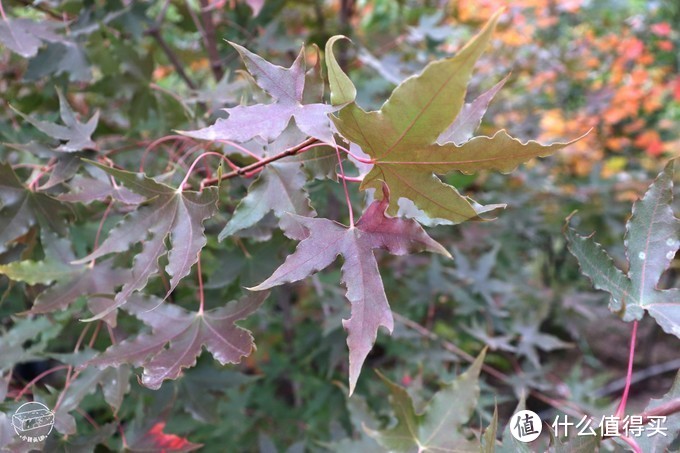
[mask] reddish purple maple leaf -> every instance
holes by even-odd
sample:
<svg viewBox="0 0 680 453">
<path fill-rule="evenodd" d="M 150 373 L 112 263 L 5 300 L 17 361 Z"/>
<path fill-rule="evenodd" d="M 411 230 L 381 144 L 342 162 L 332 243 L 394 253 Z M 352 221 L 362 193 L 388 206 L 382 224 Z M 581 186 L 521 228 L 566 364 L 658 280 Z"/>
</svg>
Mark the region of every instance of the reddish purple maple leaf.
<svg viewBox="0 0 680 453">
<path fill-rule="evenodd" d="M 387 186 L 383 185 L 383 200 L 372 203 L 355 226 L 349 228 L 331 220 L 291 215 L 292 219 L 309 232 L 302 240 L 293 254 L 266 280 L 252 289 L 257 291 L 300 280 L 329 266 L 339 255 L 343 255 L 342 280 L 347 289 L 346 296 L 351 305 L 351 317 L 342 323 L 348 333 L 350 394 L 353 392 L 363 364 L 375 341 L 379 327 L 383 325 L 391 334 L 393 327 L 393 318 L 385 293 L 377 262 L 373 253 L 373 249 L 383 249 L 394 255 L 403 255 L 426 250 L 450 256 L 444 247 L 429 236 L 415 220 L 387 217 L 385 212 L 389 204 L 389 193 Z"/>
<path fill-rule="evenodd" d="M 198 260 L 198 255 L 207 242 L 204 232 L 203 222 L 214 214 L 217 208 L 218 191 L 216 187 L 209 187 L 200 192 L 178 190 L 154 180 L 141 173 L 133 173 L 101 165 L 95 162 L 89 162 L 117 179 L 131 191 L 147 199 L 147 204 L 129 214 L 109 232 L 107 239 L 95 250 L 87 256 L 72 263 L 83 264 L 109 254 L 127 251 L 135 244 L 141 242 L 143 248 L 135 257 L 131 270 L 131 276 L 116 294 L 114 299 L 89 320 L 101 319 L 125 303 L 131 295 L 145 287 L 152 276 L 160 272 L 159 259 L 167 253 L 168 262 L 165 269 L 170 277 L 168 295 L 174 290 L 182 279 L 190 273 L 191 268 Z M 170 247 L 165 246 L 169 237 Z"/>
<path fill-rule="evenodd" d="M 325 142 L 332 142 L 333 136 L 328 114 L 340 108 L 321 103 L 303 103 L 306 69 L 303 48 L 289 69 L 271 63 L 235 43 L 231 43 L 241 56 L 249 72 L 255 79 L 258 85 L 274 99 L 273 103 L 248 106 L 239 106 L 224 110 L 229 113 L 228 119 L 218 119 L 214 125 L 194 131 L 185 131 L 181 133 L 194 138 L 209 140 L 229 140 L 244 142 L 260 136 L 269 142 L 279 136 L 289 124 L 291 118 L 295 118 L 295 124 L 304 133 Z"/>
<path fill-rule="evenodd" d="M 134 452 L 152 452 L 173 453 L 188 452 L 196 450 L 204 445 L 191 442 L 187 439 L 176 435 L 164 432 L 166 423 L 162 420 L 155 423 L 146 431 L 128 434 L 129 449 Z"/>
<path fill-rule="evenodd" d="M 248 330 L 236 326 L 235 322 L 243 319 L 258 309 L 269 293 L 249 295 L 222 307 L 207 311 L 191 312 L 171 303 L 164 303 L 158 298 L 146 298 L 138 294 L 133 295 L 125 305 L 124 309 L 152 328 L 152 332 L 113 345 L 97 357 L 81 366 L 93 365 L 98 367 L 119 366 L 124 363 L 128 363 L 145 368 L 141 381 L 148 388 L 158 389 L 164 380 L 179 378 L 183 368 L 193 367 L 204 346 L 222 365 L 229 363 L 239 363 L 242 357 L 250 355 L 254 345 L 252 336 Z"/>
</svg>

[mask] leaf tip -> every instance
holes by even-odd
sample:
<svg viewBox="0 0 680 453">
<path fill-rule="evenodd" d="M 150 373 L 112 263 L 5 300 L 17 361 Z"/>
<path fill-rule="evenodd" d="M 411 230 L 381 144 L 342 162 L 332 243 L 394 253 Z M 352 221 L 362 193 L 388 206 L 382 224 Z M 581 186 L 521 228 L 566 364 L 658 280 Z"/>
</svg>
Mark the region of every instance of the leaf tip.
<svg viewBox="0 0 680 453">
<path fill-rule="evenodd" d="M 244 286 L 243 288 L 249 291 L 254 292 L 258 292 L 263 291 L 269 289 L 269 287 L 267 286 L 263 286 L 265 282 L 261 283 L 261 284 L 251 287 Z"/>
<path fill-rule="evenodd" d="M 575 209 L 565 218 L 565 222 L 563 228 L 563 233 L 567 233 L 566 232 L 570 225 L 572 217 L 578 213 L 578 211 L 579 210 Z"/>
</svg>

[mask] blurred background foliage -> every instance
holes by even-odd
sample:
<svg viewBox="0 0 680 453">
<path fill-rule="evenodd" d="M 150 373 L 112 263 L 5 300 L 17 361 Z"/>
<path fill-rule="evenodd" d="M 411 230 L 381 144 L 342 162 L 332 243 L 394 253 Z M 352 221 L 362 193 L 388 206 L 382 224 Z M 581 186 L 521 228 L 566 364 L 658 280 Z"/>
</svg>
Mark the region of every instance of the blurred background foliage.
<svg viewBox="0 0 680 453">
<path fill-rule="evenodd" d="M 118 423 L 131 436 L 165 423 L 165 430 L 204 445 L 204 451 L 224 451 L 226 444 L 240 451 L 348 451 L 346 441 L 373 448 L 360 429 L 369 407 L 375 423 L 389 423 L 386 388 L 370 369 L 374 368 L 406 387 L 417 403 L 425 400 L 467 366 L 460 351 L 476 356 L 486 345 L 490 347 L 486 362 L 501 374 L 482 373 L 481 403 L 471 425 L 478 428 L 488 425 L 495 404 L 499 404 L 501 428 L 523 394 L 529 407 L 549 419 L 568 406 L 593 415 L 610 414 L 623 387 L 630 327 L 609 314 L 606 294 L 594 291 L 567 250 L 561 231 L 565 219 L 574 209 L 579 231 L 593 231 L 623 268 L 623 227 L 632 203 L 680 147 L 680 8 L 675 0 L 563 0 L 339 1 L 305 0 L 138 1 L 51 0 L 2 2 L 7 16 L 35 21 L 58 36 L 44 39 L 36 54 L 26 59 L 5 47 L 0 54 L 0 85 L 5 107 L 0 115 L 0 159 L 15 164 L 44 164 L 42 157 L 8 145 L 46 139 L 7 106 L 52 122 L 58 114 L 57 88 L 62 90 L 83 119 L 100 110 L 101 119 L 93 138 L 102 152 L 128 169 L 142 167 L 153 176 L 170 170 L 168 155 L 187 151 L 164 145 L 147 154 L 145 147 L 162 136 L 211 124 L 222 108 L 262 98 L 227 39 L 287 67 L 304 42 L 310 67 L 331 35 L 346 34 L 353 43 L 343 44 L 338 57 L 357 86 L 362 107 L 378 108 L 395 85 L 436 58 L 454 53 L 498 8 L 506 8 L 490 50 L 479 63 L 467 98 L 472 99 L 510 73 L 509 79 L 492 104 L 480 131 L 484 135 L 504 127 L 520 138 L 539 137 L 543 141 L 570 139 L 592 130 L 586 138 L 549 158 L 538 160 L 509 175 L 453 176 L 451 182 L 483 203 L 508 203 L 496 221 L 430 228 L 431 234 L 454 254 L 453 261 L 430 255 L 395 257 L 379 254 L 381 273 L 397 322 L 393 336 L 380 335 L 353 397 L 346 399 L 347 351 L 340 321 L 348 312 L 339 282 L 339 265 L 304 282 L 274 290 L 264 307 L 243 324 L 253 331 L 258 350 L 240 366 L 220 367 L 205 355 L 180 381 L 166 382 L 158 392 L 143 388 L 132 377 L 130 393 L 115 417 L 99 394 L 85 395 L 76 418 L 81 442 L 92 442 L 99 428 Z M 244 189 L 238 181 L 228 186 L 223 212 L 207 225 L 210 240 L 202 255 L 208 306 L 219 306 L 243 293 L 242 288 L 263 280 L 295 245 L 280 234 L 247 237 L 218 244 L 215 238 Z M 649 399 L 666 393 L 680 364 L 677 343 L 647 319 L 642 324 L 630 411 L 643 409 Z M 23 385 L 72 349 L 84 326 L 71 315 L 49 317 L 55 333 L 43 332 L 29 359 L 4 377 L 7 398 L 15 397 Z M 18 323 L 12 316 L 30 307 L 35 292 L 1 277 L 3 331 L 11 333 Z M 329 181 L 315 181 L 308 186 L 316 209 L 323 216 L 345 222 L 341 187 Z M 96 203 L 73 213 L 72 239 L 80 255 L 93 242 L 105 204 Z M 55 400 L 66 376 L 56 371 L 32 389 L 46 400 Z M 195 290 L 189 280 L 172 295 L 175 302 L 195 306 Z M 124 316 L 115 331 L 122 337 L 136 323 Z M 673 267 L 664 278 L 664 286 L 677 286 L 677 270 Z M 119 449 L 120 437 L 111 430 L 108 448 Z M 78 441 L 54 437 L 54 449 Z M 101 350 L 109 344 L 100 336 L 91 346 Z M 125 213 L 111 213 L 105 231 Z M 358 206 L 364 201 L 354 186 L 352 196 Z M 163 292 L 159 278 L 150 287 Z M 535 394 L 550 395 L 553 405 Z"/>
</svg>

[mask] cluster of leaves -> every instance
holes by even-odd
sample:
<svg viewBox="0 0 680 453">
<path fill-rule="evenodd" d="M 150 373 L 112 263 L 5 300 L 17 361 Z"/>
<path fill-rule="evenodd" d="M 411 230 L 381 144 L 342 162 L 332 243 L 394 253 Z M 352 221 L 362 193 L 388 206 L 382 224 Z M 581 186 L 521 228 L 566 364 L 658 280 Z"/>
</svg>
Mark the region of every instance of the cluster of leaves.
<svg viewBox="0 0 680 453">
<path fill-rule="evenodd" d="M 0 23 L 0 40 L 8 49 L 3 66 L 17 75 L 6 91 L 11 104 L 0 124 L 5 143 L 0 150 L 0 270 L 3 277 L 0 394 L 0 447 L 17 452 L 31 448 L 11 434 L 11 413 L 28 398 L 54 407 L 57 434 L 46 439 L 45 450 L 93 449 L 99 444 L 136 451 L 188 451 L 230 440 L 243 448 L 375 451 L 451 450 L 520 451 L 507 431 L 497 443 L 498 419 L 514 408 L 521 395 L 548 392 L 594 416 L 611 412 L 607 400 L 594 396 L 603 379 L 583 379 L 602 366 L 591 356 L 588 372 L 577 366 L 557 384 L 550 373 L 590 321 L 600 316 L 590 294 L 573 289 L 576 265 L 564 264 L 565 243 L 558 236 L 565 213 L 574 207 L 574 191 L 553 185 L 553 164 L 539 160 L 575 142 L 546 144 L 513 138 L 506 129 L 474 137 L 492 99 L 511 77 L 505 63 L 491 71 L 483 58 L 477 75 L 472 74 L 500 19 L 504 45 L 532 44 L 515 42 L 519 8 L 511 10 L 512 26 L 497 13 L 465 47 L 460 31 L 422 9 L 418 26 L 407 27 L 407 43 L 433 48 L 438 60 L 401 49 L 398 77 L 359 44 L 382 27 L 371 23 L 384 9 L 366 10 L 352 47 L 339 47 L 343 37 L 308 34 L 311 45 L 302 48 L 278 28 L 310 30 L 297 22 L 309 6 L 276 2 L 201 2 L 201 8 L 181 2 L 82 5 L 15 7 Z M 629 321 L 648 310 L 668 332 L 678 334 L 673 291 L 653 291 L 642 282 L 658 282 L 680 240 L 674 225 L 662 231 L 666 245 L 651 241 L 647 260 L 611 285 L 594 282 L 614 295 L 612 307 Z M 630 250 L 662 233 L 643 231 L 645 222 L 662 215 L 665 223 L 676 225 L 669 206 L 658 212 L 649 204 L 670 205 L 670 166 L 630 220 Z M 602 217 L 616 228 L 625 212 L 605 201 L 614 189 L 597 179 L 575 192 L 592 203 L 582 214 L 587 224 Z M 475 355 L 487 347 L 498 387 L 479 380 L 484 353 L 461 375 L 436 393 L 429 382 L 451 381 L 462 351 L 453 342 Z M 567 229 L 571 246 L 582 244 L 585 260 L 595 255 L 608 265 L 604 252 Z M 358 49 L 359 61 L 379 71 L 379 78 L 346 68 L 351 49 Z M 384 376 L 386 388 L 370 373 L 358 379 L 364 365 L 377 367 L 409 387 L 407 391 Z M 243 42 L 293 64 L 283 68 L 231 41 Z M 467 84 L 477 87 L 503 79 L 466 103 Z M 338 413 L 346 395 L 330 381 L 349 379 L 347 411 Z M 507 205 L 511 207 L 495 222 L 486 222 L 489 212 Z M 592 123 L 581 124 L 558 135 L 580 136 Z M 384 99 L 391 83 L 397 85 L 377 111 L 361 108 Z M 466 7 L 461 1 L 458 20 L 476 22 Z M 532 167 L 509 176 L 501 175 L 532 159 Z M 380 325 L 393 334 L 389 341 L 378 336 Z M 219 52 L 241 58 L 247 73 L 236 59 L 219 59 Z M 44 89 L 40 94 L 27 88 L 37 79 Z M 330 21 L 334 10 L 315 9 Z M 173 129 L 181 134 L 155 140 Z M 676 399 L 672 391 L 658 406 Z"/>
</svg>

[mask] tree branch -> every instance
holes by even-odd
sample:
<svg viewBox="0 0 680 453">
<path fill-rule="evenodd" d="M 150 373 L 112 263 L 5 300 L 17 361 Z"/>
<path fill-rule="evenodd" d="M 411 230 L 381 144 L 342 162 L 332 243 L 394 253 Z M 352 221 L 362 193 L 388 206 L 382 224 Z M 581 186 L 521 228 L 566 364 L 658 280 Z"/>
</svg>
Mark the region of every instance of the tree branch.
<svg viewBox="0 0 680 453">
<path fill-rule="evenodd" d="M 196 89 L 196 86 L 186 73 L 181 62 L 177 56 L 172 50 L 162 36 L 158 27 L 154 27 L 145 31 L 145 34 L 153 37 L 157 42 L 179 75 L 191 89 Z"/>
<path fill-rule="evenodd" d="M 224 74 L 223 68 L 217 48 L 215 32 L 215 25 L 213 21 L 212 11 L 209 4 L 208 0 L 200 0 L 201 12 L 201 21 L 203 25 L 203 38 L 210 62 L 211 69 L 216 81 L 220 81 Z"/>
<path fill-rule="evenodd" d="M 145 31 L 145 34 L 153 37 L 157 42 L 179 75 L 191 89 L 196 89 L 196 86 L 186 73 L 180 60 L 167 43 L 162 36 L 160 31 L 166 15 L 171 0 L 166 0 L 161 9 L 154 26 Z"/>
<path fill-rule="evenodd" d="M 643 423 L 648 423 L 651 417 L 668 416 L 680 412 L 680 398 L 676 398 L 676 399 L 651 409 L 640 414 L 643 419 Z"/>
<path fill-rule="evenodd" d="M 252 164 L 222 175 L 221 178 L 213 177 L 203 181 L 202 186 L 203 187 L 216 184 L 221 180 L 229 179 L 245 175 L 261 168 L 272 162 L 297 154 L 303 149 L 319 141 L 317 138 L 309 138 L 308 139 L 293 147 L 289 148 L 278 154 L 256 162 Z"/>
<path fill-rule="evenodd" d="M 60 13 L 52 9 L 45 5 L 40 3 L 36 4 L 28 0 L 18 0 L 19 3 L 25 6 L 35 9 L 44 13 L 58 20 L 63 21 L 69 21 L 73 19 L 65 13 Z"/>
</svg>

